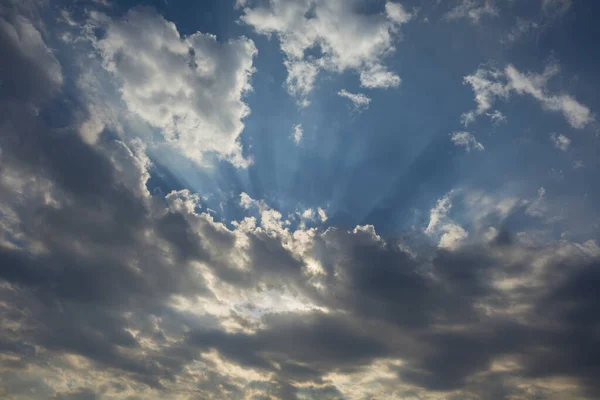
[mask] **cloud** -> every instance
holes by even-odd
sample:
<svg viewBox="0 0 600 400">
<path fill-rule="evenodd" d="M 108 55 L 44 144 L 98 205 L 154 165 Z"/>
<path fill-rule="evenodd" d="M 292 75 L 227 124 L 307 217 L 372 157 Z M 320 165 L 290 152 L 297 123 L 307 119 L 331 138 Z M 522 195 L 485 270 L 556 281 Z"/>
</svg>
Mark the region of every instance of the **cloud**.
<svg viewBox="0 0 600 400">
<path fill-rule="evenodd" d="M 527 18 L 517 17 L 515 23 L 508 31 L 501 40 L 502 43 L 509 45 L 524 38 L 529 38 L 538 37 L 546 31 L 559 23 L 568 12 L 572 5 L 572 0 L 542 0 L 538 3 L 540 8 L 538 15 L 530 16 Z"/>
<path fill-rule="evenodd" d="M 572 5 L 572 0 L 542 0 L 542 9 L 544 13 L 552 17 L 558 17 L 562 16 L 568 12 Z"/>
<path fill-rule="evenodd" d="M 251 112 L 242 99 L 243 95 L 251 89 L 249 79 L 254 70 L 252 61 L 257 51 L 252 41 L 246 38 L 234 39 L 227 42 L 219 42 L 215 36 L 198 32 L 182 37 L 174 24 L 166 20 L 150 8 L 136 8 L 129 11 L 123 18 L 111 20 L 98 16 L 94 17 L 101 22 L 106 21 L 106 34 L 94 44 L 103 60 L 103 65 L 120 83 L 120 94 L 129 111 L 154 127 L 159 129 L 165 140 L 191 159 L 200 163 L 204 162 L 206 154 L 213 153 L 239 167 L 246 167 L 250 161 L 244 158 L 238 138 L 244 127 L 243 119 Z"/>
<path fill-rule="evenodd" d="M 477 116 L 487 113 L 492 107 L 497 98 L 507 100 L 512 92 L 521 95 L 530 95 L 540 103 L 544 109 L 556 112 L 561 112 L 572 127 L 580 130 L 595 120 L 594 116 L 588 107 L 580 103 L 569 94 L 550 94 L 547 89 L 548 81 L 560 71 L 557 64 L 548 65 L 542 74 L 528 73 L 522 73 L 510 64 L 503 70 L 480 68 L 472 75 L 464 77 L 464 83 L 470 85 L 474 91 L 477 108 L 462 115 L 462 122 L 467 125 L 474 121 Z M 496 110 L 490 116 L 496 115 Z"/>
<path fill-rule="evenodd" d="M 501 71 L 495 70 L 490 70 L 483 68 L 479 68 L 475 73 L 464 77 L 464 83 L 470 85 L 475 95 L 475 100 L 477 104 L 477 108 L 462 115 L 462 123 L 466 126 L 475 121 L 476 117 L 485 113 L 491 109 L 497 97 L 507 99 L 510 93 L 510 87 L 496 80 L 501 79 L 503 75 Z"/>
<path fill-rule="evenodd" d="M 0 375 L 3 397 L 43 399 L 185 399 L 204 398 L 349 399 L 403 397 L 506 398 L 599 397 L 597 370 L 600 246 L 593 240 L 523 241 L 524 231 L 507 231 L 514 213 L 524 212 L 528 205 L 517 199 L 464 190 L 447 193 L 431 208 L 426 233 L 435 239 L 383 237 L 372 224 L 351 228 L 290 226 L 280 212 L 265 201 L 240 193 L 240 219 L 230 224 L 220 223 L 207 211 L 200 194 L 183 188 L 164 195 L 147 190 L 153 167 L 142 140 L 120 137 L 117 131 L 99 135 L 92 144 L 80 135 L 81 124 L 88 119 L 85 88 L 73 84 L 73 103 L 66 109 L 59 91 L 78 78 L 66 76 L 58 86 L 53 62 L 43 66 L 36 57 L 17 57 L 18 68 L 0 71 L 3 80 L 10 76 L 17 97 L 0 95 L 0 318 Z M 12 41 L 1 41 L 2 51 L 23 52 Z M 58 126 L 48 117 L 59 109 L 66 115 Z M 309 215 L 326 222 L 326 212 L 319 207 Z M 41 35 L 35 49 L 49 49 Z"/>
<path fill-rule="evenodd" d="M 548 210 L 545 197 L 546 197 L 546 191 L 544 187 L 538 188 L 538 194 L 537 198 L 530 202 L 525 209 L 525 214 L 536 217 L 541 217 L 545 215 Z"/>
<path fill-rule="evenodd" d="M 468 18 L 471 22 L 477 24 L 483 16 L 496 17 L 499 15 L 499 11 L 495 6 L 493 0 L 461 0 L 458 5 L 448 12 L 445 16 L 446 19 L 453 20 L 464 18 Z"/>
<path fill-rule="evenodd" d="M 400 25 L 409 21 L 411 17 L 399 3 L 387 2 L 381 13 L 363 14 L 356 11 L 359 1 L 355 0 L 344 2 L 334 0 L 306 1 L 284 0 L 275 0 L 265 4 L 250 2 L 243 2 L 241 21 L 254 28 L 257 33 L 267 35 L 276 34 L 279 40 L 281 48 L 285 56 L 285 63 L 288 73 L 286 85 L 289 92 L 299 98 L 299 102 L 304 105 L 308 104 L 307 97 L 314 86 L 318 73 L 323 70 L 339 73 L 350 70 L 358 73 L 362 87 L 375 88 L 397 87 L 400 83 L 400 78 L 385 67 L 384 58 L 395 51 L 395 42 L 398 38 Z"/>
<path fill-rule="evenodd" d="M 14 222 L 2 220 L 3 237 L 10 231 L 17 240 L 0 246 L 1 316 L 11 328 L 0 332 L 0 347 L 13 362 L 0 369 L 5 389 L 19 397 L 25 388 L 39 387 L 40 398 L 142 397 L 154 400 L 169 395 L 231 398 L 262 395 L 285 399 L 301 398 L 311 392 L 315 398 L 352 398 L 358 393 L 384 396 L 392 391 L 428 395 L 430 390 L 485 394 L 494 388 L 495 365 L 512 356 L 517 369 L 499 376 L 510 390 L 545 391 L 526 377 L 570 376 L 579 383 L 566 391 L 598 390 L 593 375 L 578 367 L 578 362 L 594 344 L 593 334 L 581 329 L 594 323 L 594 297 L 576 289 L 596 279 L 593 266 L 600 254 L 594 242 L 580 244 L 564 242 L 537 248 L 509 241 L 501 246 L 476 240 L 448 216 L 454 194 L 443 197 L 432 210 L 427 233 L 441 234 L 437 248 L 405 249 L 407 244 L 382 238 L 371 225 L 350 229 L 287 228 L 281 214 L 264 202 L 242 193 L 239 200 L 244 209 L 258 211 L 258 218 L 246 217 L 230 228 L 213 220 L 204 210 L 199 196 L 186 190 L 169 193 L 163 203 L 138 184 L 146 181 L 148 164 L 141 146 L 101 138 L 93 147 L 82 140 L 75 130 L 60 140 L 36 117 L 24 119 L 14 112 L 2 116 L 20 122 L 11 133 L 30 143 L 37 152 L 28 156 L 8 144 L 2 166 L 2 215 L 14 215 Z M 469 208 L 487 216 L 494 209 L 506 217 L 512 209 L 481 195 L 470 198 Z M 560 323 L 560 330 L 536 320 L 536 314 Z M 15 363 L 28 367 L 13 375 Z M 46 168 L 36 168 L 42 158 Z M 352 385 L 365 379 L 361 388 Z"/>
<path fill-rule="evenodd" d="M 160 235 L 160 222 L 168 215 L 155 208 L 144 183 L 147 176 L 143 154 L 136 154 L 135 146 L 116 141 L 103 142 L 95 149 L 83 142 L 74 127 L 78 122 L 75 114 L 67 130 L 48 127 L 44 118 L 30 114 L 26 103 L 8 103 L 2 100 L 2 109 L 11 109 L 11 115 L 2 114 L 3 139 L 2 177 L 0 184 L 2 215 L 12 216 L 1 220 L 0 275 L 3 281 L 0 298 L 28 311 L 14 313 L 18 308 L 2 307 L 2 319 L 19 328 L 3 330 L 1 334 L 4 340 L 19 341 L 36 349 L 34 356 L 21 360 L 35 371 L 45 364 L 44 357 L 51 355 L 53 368 L 65 361 L 68 353 L 91 360 L 99 371 L 116 368 L 122 375 L 159 388 L 159 370 L 153 362 L 140 356 L 138 344 L 144 335 L 136 337 L 126 330 L 128 318 L 120 312 L 136 304 L 139 311 L 149 318 L 172 293 L 205 293 L 204 281 L 195 274 L 187 263 L 180 263 L 172 251 L 176 246 L 174 236 L 164 240 Z M 39 398 L 52 398 L 41 392 Z"/>
<path fill-rule="evenodd" d="M 12 60 L 3 66 L 2 71 L 4 76 L 2 82 L 2 89 L 7 93 L 22 99 L 26 98 L 35 105 L 56 93 L 61 87 L 63 83 L 62 69 L 54 54 L 44 41 L 40 32 L 31 20 L 17 13 L 3 12 L 0 16 L 0 56 L 5 60 Z M 29 73 L 27 79 L 20 79 L 24 73 Z M 21 82 L 18 88 L 16 82 Z M 21 68 L 26 65 L 26 69 Z"/>
<path fill-rule="evenodd" d="M 553 111 L 558 111 L 562 113 L 572 127 L 579 129 L 583 128 L 588 124 L 594 120 L 594 118 L 589 108 L 575 100 L 572 96 L 564 94 L 556 95 L 547 94 L 546 84 L 549 79 L 560 71 L 558 67 L 553 65 L 546 68 L 543 74 L 521 74 L 514 66 L 509 65 L 505 71 L 510 86 L 512 90 L 519 94 L 528 94 L 532 96 L 541 103 L 544 108 Z"/>
<path fill-rule="evenodd" d="M 368 109 L 371 99 L 365 95 L 361 93 L 353 94 L 344 89 L 343 89 L 338 92 L 338 95 L 341 97 L 346 98 L 351 101 L 352 105 L 352 109 L 357 112 L 361 112 Z"/>
<path fill-rule="evenodd" d="M 523 37 L 540 28 L 540 23 L 533 20 L 529 20 L 521 18 L 517 18 L 517 22 L 508 32 L 503 40 L 506 43 L 512 43 L 517 41 Z"/>
<path fill-rule="evenodd" d="M 487 116 L 491 119 L 493 124 L 497 126 L 507 121 L 506 117 L 498 110 L 494 110 L 494 111 L 490 113 L 486 113 Z"/>
<path fill-rule="evenodd" d="M 321 222 L 326 222 L 328 218 L 325 210 L 319 207 L 317 211 L 318 211 L 319 219 L 320 217 Z"/>
<path fill-rule="evenodd" d="M 430 211 L 430 218 L 429 223 L 424 232 L 430 236 L 439 238 L 438 246 L 441 248 L 445 248 L 452 249 L 458 247 L 462 242 L 468 238 L 468 232 L 449 218 L 448 214 L 452 206 L 452 199 L 454 195 L 454 192 L 448 192 L 445 196 L 438 200 L 435 206 Z"/>
<path fill-rule="evenodd" d="M 552 142 L 555 147 L 560 150 L 564 151 L 568 151 L 569 147 L 570 147 L 571 141 L 568 137 L 562 134 L 557 135 L 556 133 L 552 133 L 550 136 Z"/>
<path fill-rule="evenodd" d="M 461 147 L 465 147 L 466 151 L 469 152 L 473 149 L 480 151 L 484 151 L 484 146 L 476 140 L 476 138 L 469 132 L 464 131 L 460 132 L 453 132 L 451 135 L 451 141 L 457 146 Z"/>
<path fill-rule="evenodd" d="M 303 131 L 301 123 L 296 125 L 294 125 L 293 130 L 292 137 L 295 143 L 298 144 L 300 143 L 303 137 Z"/>
</svg>

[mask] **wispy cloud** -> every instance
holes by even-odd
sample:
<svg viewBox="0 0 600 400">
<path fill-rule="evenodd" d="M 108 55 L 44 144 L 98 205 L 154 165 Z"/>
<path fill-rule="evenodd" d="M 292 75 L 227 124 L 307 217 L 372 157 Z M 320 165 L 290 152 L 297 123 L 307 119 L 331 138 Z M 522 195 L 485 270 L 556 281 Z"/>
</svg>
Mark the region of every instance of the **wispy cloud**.
<svg viewBox="0 0 600 400">
<path fill-rule="evenodd" d="M 475 23 L 479 23 L 483 17 L 496 17 L 499 15 L 499 11 L 495 5 L 493 0 L 461 0 L 460 3 L 451 10 L 445 15 L 445 19 L 452 20 L 466 18 Z"/>
<path fill-rule="evenodd" d="M 356 93 L 358 94 L 351 93 L 344 89 L 343 89 L 338 92 L 339 96 L 347 99 L 351 101 L 352 105 L 352 109 L 357 112 L 361 112 L 367 109 L 370 105 L 371 99 L 365 95 L 361 93 Z"/>
<path fill-rule="evenodd" d="M 582 104 L 569 94 L 560 93 L 558 94 L 550 93 L 548 89 L 548 81 L 560 71 L 558 64 L 549 64 L 542 74 L 530 73 L 523 73 L 516 69 L 513 65 L 509 65 L 503 70 L 480 68 L 473 74 L 465 77 L 464 82 L 472 87 L 477 105 L 476 109 L 463 114 L 461 120 L 466 126 L 474 121 L 477 116 L 487 113 L 492 107 L 498 98 L 507 100 L 512 93 L 520 95 L 530 95 L 540 103 L 544 109 L 562 113 L 568 122 L 573 128 L 582 129 L 594 120 L 594 115 L 588 107 Z M 497 111 L 492 111 L 491 117 L 495 116 Z"/>
<path fill-rule="evenodd" d="M 456 132 L 451 133 L 451 141 L 457 146 L 464 147 L 468 153 L 472 149 L 482 151 L 484 150 L 484 146 L 476 140 L 476 139 L 472 133 L 464 131 Z"/>
</svg>

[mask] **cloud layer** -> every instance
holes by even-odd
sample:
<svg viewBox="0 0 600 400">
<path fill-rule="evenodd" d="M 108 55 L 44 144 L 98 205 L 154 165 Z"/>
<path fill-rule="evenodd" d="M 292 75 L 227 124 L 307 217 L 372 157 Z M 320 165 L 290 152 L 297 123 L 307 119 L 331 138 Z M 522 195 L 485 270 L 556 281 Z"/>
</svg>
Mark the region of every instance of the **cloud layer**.
<svg viewBox="0 0 600 400">
<path fill-rule="evenodd" d="M 87 100 L 94 95 L 76 71 L 68 77 L 40 22 L 13 9 L 0 9 L 0 53 L 11 65 L 2 69 L 0 109 L 0 396 L 9 399 L 449 399 L 583 399 L 600 397 L 599 315 L 600 249 L 594 240 L 556 239 L 542 231 L 551 217 L 543 187 L 533 199 L 490 193 L 465 187 L 453 189 L 429 205 L 428 221 L 401 237 L 384 237 L 374 225 L 363 223 L 349 228 L 336 226 L 326 205 L 301 208 L 287 215 L 265 200 L 235 192 L 236 220 L 219 222 L 205 204 L 204 195 L 185 188 L 164 193 L 147 189 L 156 165 L 147 153 L 148 140 L 103 125 L 95 140 L 87 140 L 81 129 L 93 116 Z M 240 167 L 247 164 L 238 141 L 248 109 L 240 98 L 247 89 L 256 49 L 248 38 L 220 42 L 213 36 L 199 33 L 182 37 L 175 26 L 150 9 L 136 9 L 118 17 L 95 15 L 94 26 L 106 29 L 94 42 L 104 67 L 116 81 L 128 113 L 153 127 L 186 156 L 199 163 L 212 152 Z M 397 3 L 386 3 L 384 12 L 364 16 L 353 12 L 347 2 L 298 2 L 273 0 L 268 8 L 245 6 L 242 19 L 260 32 L 279 34 L 290 67 L 358 71 L 363 86 L 392 86 L 397 76 L 385 69 L 382 60 L 407 15 Z M 550 95 L 545 84 L 554 71 L 526 75 L 509 66 L 502 72 L 481 69 L 467 79 L 476 93 L 475 117 L 491 110 L 496 99 L 527 93 L 549 110 L 562 112 L 573 128 L 583 127 L 593 119 L 588 109 L 567 95 Z M 451 138 L 456 145 L 483 150 L 470 132 L 454 132 Z M 346 17 L 358 28 L 355 32 L 323 28 Z M 370 103 L 360 95 L 344 92 L 340 95 L 363 107 Z M 319 42 L 322 56 L 308 59 L 303 52 Z M 561 135 L 550 137 L 559 149 L 568 150 L 569 140 Z M 293 127 L 297 143 L 302 136 L 301 124 Z M 532 224 L 513 224 L 515 218 Z M 307 87 L 297 86 L 302 97 Z"/>
</svg>

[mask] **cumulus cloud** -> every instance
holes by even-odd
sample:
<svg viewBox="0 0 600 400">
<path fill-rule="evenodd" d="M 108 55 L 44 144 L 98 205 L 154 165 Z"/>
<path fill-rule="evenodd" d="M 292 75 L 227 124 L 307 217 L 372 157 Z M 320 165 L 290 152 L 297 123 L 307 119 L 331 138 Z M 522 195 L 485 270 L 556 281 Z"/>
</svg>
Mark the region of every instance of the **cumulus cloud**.
<svg viewBox="0 0 600 400">
<path fill-rule="evenodd" d="M 570 147 L 571 141 L 568 137 L 562 134 L 551 133 L 550 137 L 552 142 L 554 146 L 558 149 L 563 151 L 567 151 Z"/>
<path fill-rule="evenodd" d="M 491 110 L 497 98 L 507 100 L 512 92 L 521 95 L 530 95 L 540 103 L 544 109 L 562 113 L 566 120 L 573 128 L 581 129 L 594 121 L 594 116 L 588 107 L 580 103 L 569 94 L 551 94 L 548 90 L 548 81 L 559 72 L 559 66 L 553 63 L 545 68 L 544 72 L 540 74 L 532 73 L 522 73 L 512 65 L 508 65 L 504 70 L 480 68 L 473 74 L 464 77 L 464 83 L 470 85 L 474 91 L 477 108 L 462 115 L 462 123 L 467 125 L 474 121 L 480 115 L 486 114 Z M 494 111 L 489 115 L 493 118 L 496 112 Z"/>
<path fill-rule="evenodd" d="M 202 163 L 207 153 L 213 153 L 239 167 L 247 166 L 249 161 L 243 157 L 238 139 L 244 127 L 243 119 L 251 112 L 242 99 L 243 95 L 251 89 L 249 79 L 254 70 L 252 61 L 257 51 L 252 41 L 244 38 L 221 42 L 213 35 L 198 32 L 184 37 L 180 35 L 176 26 L 150 8 L 136 8 L 128 12 L 123 18 L 112 20 L 96 15 L 96 19 L 105 23 L 106 34 L 95 45 L 103 60 L 104 67 L 115 76 L 120 83 L 120 93 L 129 111 L 159 130 L 166 140 L 191 159 Z"/>
<path fill-rule="evenodd" d="M 321 70 L 325 70 L 340 73 L 347 70 L 358 72 L 362 87 L 376 88 L 397 87 L 400 83 L 399 76 L 385 67 L 384 58 L 395 50 L 395 42 L 399 36 L 400 25 L 409 21 L 411 16 L 400 4 L 388 1 L 381 12 L 366 15 L 356 11 L 360 1 L 356 0 L 342 2 L 335 0 L 303 1 L 287 0 L 274 0 L 266 3 L 244 1 L 238 6 L 243 7 L 240 21 L 254 28 L 257 33 L 266 35 L 277 34 L 285 59 L 285 63 L 288 73 L 286 85 L 289 92 L 298 97 L 301 105 L 308 105 L 307 95 L 311 92 L 318 74 Z"/>
<path fill-rule="evenodd" d="M 496 17 L 499 15 L 499 11 L 495 5 L 493 0 L 461 0 L 456 6 L 445 15 L 445 18 L 449 20 L 454 20 L 463 18 L 467 18 L 473 23 L 477 24 L 482 17 Z"/>
<path fill-rule="evenodd" d="M 371 99 L 365 95 L 361 93 L 356 93 L 358 94 L 351 93 L 344 89 L 343 89 L 338 92 L 338 96 L 345 98 L 351 101 L 352 105 L 352 110 L 356 112 L 361 112 L 368 109 Z"/>
<path fill-rule="evenodd" d="M 484 146 L 476 140 L 476 138 L 469 132 L 464 131 L 460 132 L 453 132 L 451 135 L 451 141 L 457 146 L 465 148 L 468 153 L 471 149 L 475 149 L 479 151 L 484 151 Z"/>
</svg>

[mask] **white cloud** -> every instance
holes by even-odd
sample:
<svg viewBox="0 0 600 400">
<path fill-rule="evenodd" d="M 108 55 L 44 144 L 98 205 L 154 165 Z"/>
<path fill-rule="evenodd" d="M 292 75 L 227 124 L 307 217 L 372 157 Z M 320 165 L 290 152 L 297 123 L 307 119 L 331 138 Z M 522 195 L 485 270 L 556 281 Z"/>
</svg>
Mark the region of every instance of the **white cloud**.
<svg viewBox="0 0 600 400">
<path fill-rule="evenodd" d="M 556 135 L 558 134 L 552 133 L 550 136 L 552 142 L 554 146 L 558 149 L 563 151 L 567 151 L 570 147 L 571 141 L 568 137 L 562 134 Z"/>
<path fill-rule="evenodd" d="M 180 212 L 192 215 L 197 215 L 196 210 L 200 208 L 201 204 L 200 195 L 196 193 L 192 193 L 187 189 L 177 191 L 173 190 L 168 194 L 165 197 L 170 209 Z"/>
<path fill-rule="evenodd" d="M 249 160 L 243 158 L 238 138 L 244 127 L 242 120 L 251 112 L 241 97 L 250 89 L 249 78 L 253 71 L 252 60 L 257 51 L 252 41 L 245 38 L 220 43 L 215 36 L 198 32 L 183 38 L 173 23 L 167 21 L 153 10 L 140 8 L 129 11 L 123 19 L 108 21 L 106 36 L 95 44 L 103 59 L 103 66 L 121 81 L 120 93 L 129 111 L 156 128 L 160 129 L 166 140 L 196 162 L 203 162 L 207 153 L 214 153 L 240 167 L 248 166 Z"/>
<path fill-rule="evenodd" d="M 314 213 L 313 209 L 309 208 L 302 212 L 301 217 L 303 219 L 310 219 L 310 220 L 314 219 Z"/>
<path fill-rule="evenodd" d="M 361 112 L 368 109 L 371 99 L 365 95 L 361 93 L 356 93 L 358 94 L 351 93 L 344 89 L 343 89 L 338 92 L 338 95 L 341 97 L 346 98 L 352 102 L 352 109 L 357 112 Z"/>
<path fill-rule="evenodd" d="M 300 124 L 298 124 L 293 127 L 292 137 L 295 143 L 298 144 L 300 143 L 303 137 L 303 132 L 302 125 Z"/>
<path fill-rule="evenodd" d="M 453 132 L 451 135 L 451 140 L 456 146 L 465 147 L 466 151 L 469 152 L 473 149 L 480 151 L 484 151 L 484 146 L 476 140 L 476 138 L 469 132 L 463 131 L 461 132 Z"/>
<path fill-rule="evenodd" d="M 548 92 L 547 85 L 549 80 L 559 72 L 558 64 L 552 64 L 545 68 L 543 74 L 527 73 L 522 73 L 513 66 L 509 64 L 503 71 L 492 69 L 479 68 L 473 75 L 469 75 L 464 78 L 464 83 L 470 85 L 474 91 L 477 108 L 463 114 L 461 118 L 463 123 L 467 125 L 475 120 L 478 115 L 486 114 L 492 107 L 497 98 L 507 99 L 512 92 L 521 95 L 528 94 L 540 102 L 543 108 L 550 111 L 561 112 L 572 127 L 579 129 L 583 128 L 594 120 L 594 116 L 588 107 L 580 103 L 568 94 L 552 94 Z M 495 111 L 489 114 L 494 120 Z"/>
<path fill-rule="evenodd" d="M 387 14 L 388 18 L 400 24 L 409 22 L 412 17 L 412 14 L 408 13 L 401 4 L 388 1 L 385 6 L 385 10 Z"/>
<path fill-rule="evenodd" d="M 399 86 L 401 81 L 399 77 L 393 72 L 387 71 L 386 67 L 379 65 L 373 65 L 365 69 L 360 72 L 360 78 L 361 86 L 368 88 L 384 88 L 395 87 Z"/>
<path fill-rule="evenodd" d="M 497 236 L 498 230 L 489 228 L 504 220 L 519 207 L 523 206 L 530 207 L 535 201 L 522 200 L 518 197 L 486 193 L 478 190 L 467 188 L 458 188 L 450 191 L 438 200 L 429 213 L 429 222 L 423 233 L 437 241 L 439 247 L 454 249 L 463 244 L 471 237 L 470 244 L 483 238 L 489 241 Z M 544 193 L 543 187 L 538 193 L 537 205 L 543 198 Z M 455 203 L 459 205 L 459 209 L 454 211 L 454 215 L 450 217 L 450 212 Z"/>
<path fill-rule="evenodd" d="M 410 20 L 411 16 L 399 3 L 387 2 L 383 12 L 367 15 L 356 12 L 358 1 L 320 0 L 316 1 L 302 0 L 273 0 L 265 4 L 247 4 L 253 2 L 243 1 L 238 4 L 244 8 L 240 20 L 254 28 L 257 33 L 267 35 L 276 34 L 286 58 L 285 65 L 288 71 L 286 83 L 288 91 L 299 98 L 302 105 L 307 105 L 306 97 L 312 89 L 319 71 L 324 70 L 335 72 L 350 70 L 359 72 L 361 86 L 374 88 L 397 87 L 400 83 L 400 79 L 395 73 L 388 71 L 382 60 L 395 50 L 394 41 L 398 38 L 400 25 Z M 306 54 L 314 50 L 317 54 Z"/>
<path fill-rule="evenodd" d="M 325 210 L 319 207 L 317 211 L 318 211 L 319 219 L 320 217 L 321 222 L 326 222 L 328 218 L 327 214 L 326 214 Z"/>
<path fill-rule="evenodd" d="M 462 242 L 468 238 L 468 234 L 466 230 L 459 225 L 450 223 L 443 225 L 443 233 L 440 238 L 438 243 L 439 247 L 443 248 L 452 249 L 459 247 Z"/>
<path fill-rule="evenodd" d="M 462 123 L 466 126 L 475 121 L 477 116 L 484 114 L 490 110 L 494 102 L 497 97 L 508 98 L 510 90 L 501 82 L 496 81 L 502 77 L 502 72 L 495 70 L 491 70 L 480 68 L 472 75 L 469 75 L 464 78 L 464 84 L 470 84 L 475 94 L 475 100 L 477 104 L 477 108 L 462 115 Z"/>
<path fill-rule="evenodd" d="M 487 16 L 493 17 L 498 16 L 498 10 L 494 5 L 492 0 L 462 0 L 457 6 L 447 13 L 445 17 L 450 20 L 465 18 L 469 19 L 474 23 L 478 23 L 482 17 Z"/>
<path fill-rule="evenodd" d="M 498 125 L 506 122 L 506 117 L 498 110 L 494 110 L 493 112 L 487 113 L 486 114 L 492 121 L 493 125 Z"/>
<path fill-rule="evenodd" d="M 150 177 L 149 169 L 152 163 L 146 154 L 146 145 L 139 139 L 133 139 L 126 143 L 119 140 L 115 140 L 110 158 L 119 174 L 116 178 L 120 181 L 127 187 L 133 190 L 141 196 L 139 197 L 149 198 L 150 194 L 146 185 Z"/>
<path fill-rule="evenodd" d="M 462 242 L 468 238 L 468 232 L 463 228 L 449 218 L 448 214 L 452 206 L 452 199 L 454 195 L 454 191 L 449 191 L 445 196 L 438 200 L 435 206 L 430 211 L 430 221 L 424 232 L 427 235 L 438 238 L 438 246 L 444 248 L 453 249 L 458 247 Z"/>
<path fill-rule="evenodd" d="M 248 209 L 252 206 L 257 204 L 256 200 L 252 199 L 247 193 L 243 192 L 240 195 L 240 204 L 244 209 Z"/>
<path fill-rule="evenodd" d="M 553 64 L 546 68 L 542 74 L 524 74 L 520 72 L 512 65 L 508 65 L 505 71 L 508 81 L 509 87 L 519 94 L 529 94 L 539 101 L 548 110 L 562 112 L 565 117 L 571 126 L 575 128 L 582 128 L 592 121 L 593 117 L 589 108 L 581 104 L 569 95 L 564 94 L 554 95 L 548 94 L 546 86 L 549 79 L 558 73 L 559 69 L 558 65 Z"/>
<path fill-rule="evenodd" d="M 290 94 L 299 97 L 304 97 L 308 95 L 312 89 L 318 73 L 318 67 L 315 65 L 309 62 L 300 61 L 294 62 L 288 60 L 284 62 L 288 72 L 286 80 L 286 85 Z M 309 104 L 308 100 L 303 99 L 299 102 L 302 107 L 308 106 Z"/>
<path fill-rule="evenodd" d="M 431 209 L 430 214 L 430 221 L 425 231 L 426 234 L 430 234 L 433 233 L 447 216 L 448 212 L 452 206 L 452 198 L 453 192 L 451 191 L 445 195 L 445 196 L 438 200 L 434 208 Z"/>
<path fill-rule="evenodd" d="M 326 212 L 323 208 L 319 207 L 315 209 L 311 208 L 308 208 L 301 212 L 299 211 L 296 212 L 296 215 L 298 215 L 304 225 L 300 224 L 303 227 L 307 226 L 304 224 L 306 221 L 321 222 L 326 222 L 328 218 Z"/>
</svg>

